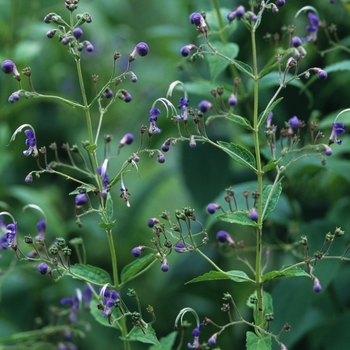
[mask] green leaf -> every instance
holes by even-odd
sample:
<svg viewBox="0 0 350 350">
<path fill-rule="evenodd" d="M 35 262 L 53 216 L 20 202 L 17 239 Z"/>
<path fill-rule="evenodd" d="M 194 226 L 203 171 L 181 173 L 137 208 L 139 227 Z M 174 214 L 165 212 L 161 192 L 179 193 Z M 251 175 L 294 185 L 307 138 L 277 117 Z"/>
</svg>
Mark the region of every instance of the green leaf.
<svg viewBox="0 0 350 350">
<path fill-rule="evenodd" d="M 76 195 L 82 193 L 82 190 L 86 192 L 90 192 L 95 190 L 96 188 L 97 187 L 91 184 L 85 184 L 87 185 L 80 186 L 76 188 L 76 189 L 69 193 L 69 195 Z"/>
<path fill-rule="evenodd" d="M 236 68 L 240 71 L 251 77 L 253 76 L 253 71 L 251 67 L 247 64 L 238 60 L 234 59 L 233 58 L 233 63 Z"/>
<path fill-rule="evenodd" d="M 96 298 L 93 298 L 90 303 L 90 313 L 94 318 L 97 322 L 106 327 L 117 328 L 116 325 L 110 324 L 107 317 L 103 317 L 102 314 L 102 310 L 98 309 L 98 305 L 101 304 L 101 301 Z M 117 309 L 116 308 L 112 308 L 112 315 L 113 313 L 115 317 L 118 317 L 116 313 L 117 311 Z"/>
<path fill-rule="evenodd" d="M 282 190 L 281 180 L 276 185 L 275 183 L 274 189 L 273 189 L 273 185 L 265 185 L 263 188 L 262 200 L 262 204 L 264 215 L 263 220 L 264 220 L 269 216 L 276 206 L 281 194 Z M 273 190 L 271 194 L 271 192 L 272 188 Z"/>
<path fill-rule="evenodd" d="M 113 221 L 108 223 L 106 223 L 102 222 L 98 223 L 98 226 L 103 230 L 108 231 L 112 229 L 114 227 L 116 220 Z"/>
<path fill-rule="evenodd" d="M 207 55 L 206 58 L 208 62 L 211 75 L 211 81 L 215 81 L 215 80 L 220 73 L 224 71 L 229 64 L 229 60 L 225 59 L 217 54 Z M 230 59 L 232 59 L 238 55 L 239 49 L 238 45 L 234 43 L 228 43 L 224 44 L 224 43 L 217 41 L 213 41 L 212 45 L 218 52 L 224 55 Z"/>
<path fill-rule="evenodd" d="M 121 273 L 121 282 L 124 283 L 138 273 L 148 265 L 154 261 L 155 261 L 155 255 L 153 254 L 149 254 L 143 257 L 139 258 L 136 259 L 136 260 L 124 267 Z"/>
<path fill-rule="evenodd" d="M 268 74 L 275 69 L 276 69 L 276 66 L 272 65 L 264 69 L 259 73 L 259 77 L 260 79 Z"/>
<path fill-rule="evenodd" d="M 112 197 L 108 191 L 108 194 L 106 202 L 106 208 L 108 221 L 111 222 L 113 218 L 113 202 Z"/>
<path fill-rule="evenodd" d="M 350 60 L 344 60 L 324 67 L 324 69 L 327 73 L 339 71 L 350 71 Z"/>
<path fill-rule="evenodd" d="M 175 342 L 176 338 L 178 332 L 174 331 L 175 332 L 172 332 L 168 335 L 166 337 L 162 337 L 159 341 L 160 345 L 155 345 L 151 346 L 148 350 L 160 350 L 158 349 L 165 350 L 172 350 Z"/>
<path fill-rule="evenodd" d="M 97 149 L 97 145 L 95 144 L 91 144 L 93 145 L 89 145 L 85 147 L 88 152 L 92 153 Z"/>
<path fill-rule="evenodd" d="M 159 345 L 161 345 L 160 344 L 157 338 L 154 329 L 149 324 L 147 328 L 143 328 L 143 331 L 142 331 L 140 327 L 134 327 L 131 331 L 127 336 L 121 336 L 120 339 L 126 341 L 138 341 L 144 343 Z M 144 330 L 145 334 L 143 333 Z"/>
<path fill-rule="evenodd" d="M 274 160 L 270 160 L 264 167 L 263 165 L 263 170 L 265 173 L 273 169 L 275 169 L 278 164 L 278 162 Z"/>
<path fill-rule="evenodd" d="M 211 271 L 201 276 L 199 276 L 185 283 L 186 284 L 198 282 L 217 280 L 228 279 L 232 280 L 236 282 L 248 282 L 255 283 L 255 281 L 249 278 L 247 274 L 245 272 L 237 270 L 233 270 L 233 271 L 224 272 L 216 271 Z"/>
<path fill-rule="evenodd" d="M 254 130 L 254 129 L 248 119 L 245 118 L 237 115 L 230 115 L 225 118 L 240 125 L 246 129 L 250 130 L 250 131 Z"/>
<path fill-rule="evenodd" d="M 209 29 L 208 36 L 209 34 L 212 38 L 215 34 L 218 35 L 224 31 L 227 37 L 228 37 L 237 29 L 238 25 L 238 21 L 234 21 L 222 28 L 220 24 L 223 21 L 225 21 L 227 15 L 231 10 L 228 8 L 221 7 L 220 10 L 221 21 L 219 20 L 217 12 L 215 9 L 211 11 L 206 12 L 206 16 L 205 20 L 209 27 Z"/>
<path fill-rule="evenodd" d="M 251 152 L 244 147 L 237 144 L 225 142 L 223 141 L 219 141 L 217 142 L 222 148 L 222 150 L 228 154 L 236 161 L 240 164 L 249 168 L 253 170 L 256 170 L 256 163 L 255 158 Z"/>
<path fill-rule="evenodd" d="M 67 272 L 67 274 L 72 276 L 73 278 L 80 279 L 93 284 L 95 285 L 102 286 L 106 284 L 111 282 L 110 277 L 110 275 L 104 270 L 100 268 L 91 265 L 75 264 L 70 267 L 70 271 Z"/>
<path fill-rule="evenodd" d="M 68 241 L 69 244 L 74 245 L 82 245 L 83 243 L 83 239 L 80 237 L 76 237 Z"/>
<path fill-rule="evenodd" d="M 236 212 L 231 212 L 218 215 L 216 218 L 222 221 L 228 222 L 230 223 L 234 223 L 247 226 L 252 226 L 256 227 L 257 223 L 248 218 L 248 213 L 246 212 L 238 211 Z"/>
<path fill-rule="evenodd" d="M 259 127 L 262 123 L 264 123 L 270 112 L 272 112 L 276 105 L 283 100 L 283 96 L 272 103 L 271 106 L 261 113 L 258 118 L 258 123 Z"/>
<path fill-rule="evenodd" d="M 307 277 L 311 278 L 311 276 L 306 272 L 302 269 L 298 267 L 290 267 L 293 265 L 284 265 L 280 270 L 276 271 L 272 271 L 267 273 L 262 276 L 262 281 L 265 282 L 276 278 L 287 277 Z"/>
<path fill-rule="evenodd" d="M 246 334 L 246 349 L 249 350 L 271 350 L 272 345 L 271 342 L 271 338 L 270 336 L 266 336 L 263 338 L 258 337 L 255 333 L 248 331 Z"/>
<path fill-rule="evenodd" d="M 273 313 L 273 307 L 272 296 L 268 293 L 264 291 L 263 296 L 263 310 L 264 314 L 269 313 Z M 251 308 L 253 309 L 253 315 L 255 323 L 259 323 L 258 316 L 258 311 L 256 303 L 250 303 L 253 298 L 257 301 L 257 292 L 255 291 L 254 293 L 250 295 L 247 301 L 246 305 Z M 264 321 L 264 323 L 262 326 L 264 329 L 267 325 L 267 321 Z"/>
</svg>

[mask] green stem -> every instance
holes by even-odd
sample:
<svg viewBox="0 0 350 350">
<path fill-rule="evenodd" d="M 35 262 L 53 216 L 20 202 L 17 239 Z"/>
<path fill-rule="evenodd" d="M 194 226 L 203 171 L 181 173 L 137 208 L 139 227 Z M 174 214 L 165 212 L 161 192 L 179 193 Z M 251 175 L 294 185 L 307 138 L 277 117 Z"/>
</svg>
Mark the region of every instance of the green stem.
<svg viewBox="0 0 350 350">
<path fill-rule="evenodd" d="M 108 229 L 110 230 L 106 230 L 108 240 L 111 256 L 112 265 L 113 269 L 113 285 L 117 287 L 119 284 L 119 280 L 117 264 L 117 260 L 116 256 L 114 243 L 112 235 L 112 230 Z"/>
<path fill-rule="evenodd" d="M 258 309 L 256 324 L 260 326 L 262 325 L 264 320 L 263 315 L 263 285 L 261 281 L 262 269 L 261 258 L 262 260 L 262 222 L 263 218 L 262 215 L 263 211 L 262 204 L 262 180 L 263 174 L 260 154 L 259 135 L 258 112 L 259 90 L 259 78 L 257 60 L 256 42 L 255 33 L 255 28 L 251 30 L 253 66 L 254 83 L 253 100 L 254 98 L 253 112 L 254 141 L 255 151 L 258 187 L 258 192 L 260 196 L 258 200 L 258 226 L 256 229 L 256 250 L 255 279 L 257 290 L 257 296 L 258 300 L 257 311 Z"/>
</svg>

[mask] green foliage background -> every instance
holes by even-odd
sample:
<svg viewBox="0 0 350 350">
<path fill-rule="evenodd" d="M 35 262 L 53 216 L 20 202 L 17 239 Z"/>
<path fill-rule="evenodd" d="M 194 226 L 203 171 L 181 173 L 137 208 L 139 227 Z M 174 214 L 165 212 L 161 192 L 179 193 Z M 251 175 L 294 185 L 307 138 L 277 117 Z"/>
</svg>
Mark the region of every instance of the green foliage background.
<svg viewBox="0 0 350 350">
<path fill-rule="evenodd" d="M 194 81 L 193 76 L 201 74 L 211 82 L 199 89 L 195 86 L 190 89 L 190 105 L 196 107 L 200 99 L 210 99 L 209 90 L 220 85 L 229 86 L 232 80 L 228 68 L 212 82 L 206 61 L 189 64 L 179 53 L 181 46 L 198 42 L 196 29 L 188 22 L 189 13 L 212 10 L 212 1 L 161 1 L 81 0 L 77 13 L 88 12 L 94 17 L 92 25 L 84 25 L 84 39 L 91 40 L 96 50 L 91 54 L 83 53 L 82 61 L 86 82 L 91 81 L 91 74 L 98 74 L 102 85 L 111 75 L 114 50 L 123 54 L 118 62 L 121 72 L 126 65 L 126 59 L 138 41 L 148 42 L 150 54 L 133 62 L 132 70 L 138 75 L 138 83 L 125 82 L 122 86 L 132 94 L 134 100 L 128 104 L 117 101 L 106 116 L 103 133 L 113 134 L 115 151 L 120 138 L 128 131 L 138 136 L 140 125 L 147 124 L 149 110 L 155 99 L 166 94 L 169 84 L 177 79 L 187 82 Z M 61 144 L 67 142 L 80 145 L 86 136 L 84 115 L 62 104 L 22 98 L 14 104 L 7 103 L 8 97 L 17 86 L 11 78 L 2 74 L 0 78 L 0 206 L 13 214 L 18 222 L 20 235 L 36 234 L 37 213 L 22 213 L 21 208 L 30 202 L 41 206 L 47 215 L 47 239 L 63 236 L 68 239 L 79 236 L 85 240 L 89 263 L 108 270 L 110 261 L 108 245 L 104 232 L 97 227 L 97 216 L 83 217 L 84 229 L 76 228 L 74 217 L 74 198 L 68 195 L 75 187 L 67 181 L 46 174 L 29 185 L 24 184 L 24 178 L 35 166 L 34 159 L 22 156 L 24 137 L 20 135 L 9 145 L 10 136 L 20 124 L 29 123 L 35 127 L 39 145 Z M 140 174 L 130 173 L 125 180 L 131 194 L 131 207 L 127 208 L 122 200 L 115 200 L 116 226 L 116 249 L 122 267 L 134 259 L 129 252 L 135 246 L 148 243 L 153 234 L 146 224 L 148 217 L 158 217 L 163 210 L 171 211 L 188 205 L 195 208 L 199 221 L 210 224 L 209 235 L 212 241 L 202 250 L 225 269 L 244 269 L 243 265 L 227 252 L 220 251 L 214 242 L 217 229 L 229 229 L 236 241 L 244 240 L 248 255 L 253 251 L 254 239 L 247 230 L 221 223 L 212 225 L 205 210 L 207 204 L 220 196 L 226 187 L 245 188 L 241 184 L 254 179 L 245 169 L 232 163 L 228 156 L 206 145 L 198 145 L 193 149 L 185 144 L 178 144 L 168 152 L 164 166 L 154 160 L 143 158 L 139 164 Z M 306 159 L 293 167 L 284 180 L 283 196 L 270 218 L 267 230 L 267 240 L 272 248 L 283 242 L 283 250 L 273 250 L 269 264 L 270 270 L 297 261 L 291 251 L 301 235 L 308 235 L 312 252 L 322 245 L 325 233 L 339 225 L 350 234 L 349 200 L 350 186 L 349 166 L 350 138 L 344 135 L 342 147 L 333 147 L 334 155 L 327 159 L 327 166 L 321 166 L 319 159 Z M 345 329 L 350 322 L 349 263 L 337 261 L 319 261 L 316 274 L 323 286 L 322 293 L 314 295 L 311 281 L 305 278 L 294 278 L 271 282 L 268 288 L 273 297 L 275 317 L 271 327 L 277 334 L 285 323 L 292 325 L 292 331 L 281 338 L 289 349 L 339 349 L 350 340 L 350 335 Z M 35 88 L 42 93 L 57 93 L 75 100 L 80 99 L 74 63 L 57 39 L 48 39 L 45 34 L 53 26 L 43 23 L 43 17 L 50 12 L 65 13 L 62 1 L 0 0 L 0 60 L 12 59 L 20 70 L 30 65 Z M 250 318 L 250 311 L 245 305 L 247 296 L 252 292 L 250 285 L 233 285 L 226 281 L 183 285 L 211 268 L 200 256 L 192 254 L 171 254 L 169 272 L 165 274 L 155 267 L 133 283 L 145 308 L 149 303 L 154 307 L 157 318 L 154 328 L 160 338 L 173 331 L 175 317 L 181 308 L 191 305 L 203 319 L 206 315 L 220 325 L 227 321 L 220 310 L 222 293 L 228 291 L 233 295 L 244 317 Z M 76 288 L 82 287 L 80 283 L 67 277 L 55 284 L 47 276 L 41 277 L 32 264 L 15 260 L 11 251 L 4 251 L 0 260 L 1 275 L 0 336 L 30 330 L 48 322 L 50 318 L 49 307 L 58 307 L 61 297 L 72 297 Z M 284 100 L 275 110 L 275 122 L 280 128 L 293 114 L 306 121 L 318 114 L 321 128 L 327 137 L 330 133 L 332 120 L 338 111 L 349 107 L 349 90 L 350 64 L 331 74 L 327 80 L 309 86 L 309 95 L 290 85 L 282 93 Z M 288 1 L 277 16 L 267 12 L 258 31 L 261 66 L 275 55 L 274 46 L 262 39 L 266 33 L 281 33 L 282 26 L 295 23 L 298 35 L 305 35 L 306 16 L 300 16 L 294 22 L 294 15 L 304 5 L 316 6 L 323 20 L 338 25 L 338 36 L 349 46 L 349 14 L 339 2 L 332 6 L 326 0 Z M 80 349 L 116 349 L 120 347 L 117 331 L 97 324 L 86 312 L 85 315 L 92 327 L 84 339 L 74 339 Z M 215 121 L 209 132 L 213 139 L 246 144 L 250 142 L 240 128 Z M 336 62 L 350 59 L 348 53 L 336 51 L 321 57 L 309 45 L 303 67 L 326 67 Z M 246 327 L 238 326 L 219 338 L 221 349 L 244 348 Z M 238 28 L 229 39 L 239 45 L 238 59 L 250 63 L 250 40 L 244 26 L 238 22 Z M 171 121 L 161 117 L 159 125 L 164 131 L 153 140 L 158 147 L 176 131 Z M 349 241 L 348 234 L 337 242 L 332 255 L 342 254 Z M 241 115 L 249 111 L 250 98 L 238 103 Z M 275 89 L 266 81 L 267 88 L 261 93 L 267 102 Z M 235 1 L 220 1 L 221 6 L 230 9 L 242 4 Z M 138 148 L 137 142 L 122 151 L 122 159 Z M 118 170 L 123 160 L 117 159 L 111 165 L 110 173 Z M 326 49 L 328 40 L 320 34 L 318 45 Z M 205 329 L 202 339 L 209 338 L 214 331 Z M 133 349 L 148 349 L 147 345 L 135 343 Z M 181 95 L 175 92 L 174 105 Z M 186 343 L 192 339 L 188 330 Z M 281 43 L 287 45 L 286 39 L 281 36 Z M 92 84 L 87 84 L 91 97 Z M 13 267 L 14 273 L 6 274 Z M 114 188 L 115 198 L 119 190 Z"/>
</svg>

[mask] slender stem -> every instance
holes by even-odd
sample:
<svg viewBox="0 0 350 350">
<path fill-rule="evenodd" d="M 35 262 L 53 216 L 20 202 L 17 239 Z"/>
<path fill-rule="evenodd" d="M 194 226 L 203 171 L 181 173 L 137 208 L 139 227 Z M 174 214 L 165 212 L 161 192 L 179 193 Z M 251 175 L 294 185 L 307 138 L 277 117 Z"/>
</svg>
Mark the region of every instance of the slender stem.
<svg viewBox="0 0 350 350">
<path fill-rule="evenodd" d="M 260 196 L 258 200 L 258 226 L 256 229 L 256 253 L 255 280 L 257 288 L 257 296 L 258 300 L 257 311 L 258 309 L 256 324 L 260 325 L 264 322 L 263 313 L 263 285 L 261 281 L 262 267 L 261 261 L 262 257 L 262 223 L 263 219 L 262 215 L 263 211 L 262 204 L 262 180 L 263 174 L 260 154 L 259 135 L 258 112 L 259 90 L 259 78 L 257 61 L 257 57 L 255 33 L 255 28 L 253 28 L 251 33 L 253 64 L 254 85 L 253 98 L 254 98 L 253 113 L 254 142 L 256 162 L 256 170 L 258 185 L 258 192 Z"/>
<path fill-rule="evenodd" d="M 106 230 L 108 240 L 111 256 L 113 271 L 113 285 L 117 287 L 119 284 L 119 280 L 117 264 L 117 260 L 116 256 L 114 243 L 112 235 L 112 230 L 108 229 L 110 230 Z"/>
</svg>

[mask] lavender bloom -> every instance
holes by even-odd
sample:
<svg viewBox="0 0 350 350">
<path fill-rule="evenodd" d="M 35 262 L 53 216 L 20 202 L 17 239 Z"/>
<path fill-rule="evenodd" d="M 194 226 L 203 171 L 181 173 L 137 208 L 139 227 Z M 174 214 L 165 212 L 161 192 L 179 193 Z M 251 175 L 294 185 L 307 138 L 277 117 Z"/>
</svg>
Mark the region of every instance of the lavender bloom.
<svg viewBox="0 0 350 350">
<path fill-rule="evenodd" d="M 190 44 L 188 45 L 187 45 L 181 48 L 180 52 L 183 57 L 187 57 L 190 53 L 190 51 L 194 49 L 195 47 L 194 45 Z"/>
<path fill-rule="evenodd" d="M 254 207 L 249 211 L 248 218 L 251 219 L 251 220 L 256 222 L 258 221 L 258 217 L 259 217 L 257 212 L 255 208 Z"/>
<path fill-rule="evenodd" d="M 86 193 L 80 193 L 82 194 L 78 194 L 75 198 L 75 205 L 78 207 L 82 206 L 86 203 L 88 198 L 87 197 Z"/>
<path fill-rule="evenodd" d="M 90 305 L 92 297 L 93 292 L 91 288 L 94 288 L 92 287 L 90 288 L 87 284 L 86 286 L 82 297 L 84 301 L 85 308 L 88 309 L 90 308 Z"/>
<path fill-rule="evenodd" d="M 35 238 L 35 239 L 44 241 L 45 237 L 46 225 L 46 223 L 44 219 L 41 219 L 37 224 L 38 234 Z"/>
<path fill-rule="evenodd" d="M 193 343 L 188 343 L 188 348 L 195 349 L 199 349 L 200 346 L 199 341 L 200 331 L 203 326 L 204 328 L 204 323 L 202 323 L 192 331 L 192 335 L 194 338 Z"/>
<path fill-rule="evenodd" d="M 112 312 L 112 308 L 115 304 L 116 301 L 119 297 L 119 295 L 115 290 L 111 292 L 107 287 L 104 291 L 103 295 L 105 298 L 102 302 L 105 307 L 104 311 L 100 314 L 104 317 L 108 317 L 110 316 Z"/>
<path fill-rule="evenodd" d="M 210 109 L 214 108 L 213 107 L 211 103 L 205 100 L 201 101 L 198 105 L 198 109 L 202 112 L 204 113 Z"/>
<path fill-rule="evenodd" d="M 125 144 L 129 145 L 133 142 L 134 138 L 133 134 L 129 133 L 127 133 L 127 135 L 126 133 L 120 141 L 119 144 L 119 148 L 123 147 Z"/>
<path fill-rule="evenodd" d="M 229 234 L 225 231 L 222 231 L 222 230 L 217 233 L 216 237 L 219 242 L 224 243 L 228 242 L 230 245 L 234 247 L 235 246 L 235 242 L 234 242 Z"/>
<path fill-rule="evenodd" d="M 157 157 L 157 161 L 161 164 L 163 164 L 165 162 L 165 158 L 163 154 L 160 152 L 159 152 Z"/>
<path fill-rule="evenodd" d="M 227 14 L 227 18 L 230 23 L 236 18 L 236 11 L 232 11 Z"/>
<path fill-rule="evenodd" d="M 25 139 L 25 143 L 28 147 L 29 146 L 28 150 L 22 152 L 26 156 L 32 155 L 31 154 L 35 157 L 39 156 L 38 155 L 38 152 L 36 144 L 36 140 L 34 131 L 32 129 L 28 129 L 24 131 L 24 132 L 27 137 L 26 141 Z"/>
<path fill-rule="evenodd" d="M 161 147 L 162 151 L 164 152 L 168 152 L 170 148 L 168 144 L 164 143 L 163 143 Z"/>
<path fill-rule="evenodd" d="M 78 314 L 80 310 L 81 293 L 80 291 L 73 297 L 75 298 L 64 298 L 60 300 L 61 305 L 67 305 L 71 308 L 69 316 L 70 321 L 74 323 L 75 322 L 77 321 L 77 314 Z"/>
<path fill-rule="evenodd" d="M 47 264 L 43 262 L 38 265 L 38 271 L 43 275 L 47 274 L 51 274 L 51 269 Z"/>
<path fill-rule="evenodd" d="M 11 223 L 13 224 L 8 224 L 5 229 L 5 234 L 1 237 L 0 242 L 1 242 L 1 246 L 0 248 L 5 249 L 7 249 L 11 247 L 15 249 L 17 248 L 17 223 Z"/>
<path fill-rule="evenodd" d="M 275 2 L 276 6 L 281 7 L 285 5 L 285 0 L 276 0 Z"/>
<path fill-rule="evenodd" d="M 107 166 L 105 167 L 98 167 L 97 170 L 98 174 L 101 176 L 102 182 L 102 189 L 101 194 L 103 198 L 105 198 L 107 197 L 108 189 L 108 185 L 110 184 L 110 180 L 107 173 Z"/>
<path fill-rule="evenodd" d="M 209 337 L 208 344 L 212 346 L 216 345 L 217 335 L 217 333 L 213 334 L 210 338 Z"/>
<path fill-rule="evenodd" d="M 85 47 L 87 52 L 92 52 L 94 51 L 94 47 L 93 46 L 89 41 L 85 41 Z"/>
<path fill-rule="evenodd" d="M 8 100 L 9 103 L 13 103 L 19 100 L 20 98 L 20 94 L 17 92 L 12 93 L 9 97 Z"/>
<path fill-rule="evenodd" d="M 306 30 L 311 34 L 307 37 L 302 38 L 306 41 L 309 41 L 315 43 L 317 40 L 317 35 L 319 23 L 319 19 L 316 14 L 312 13 L 310 13 L 309 12 L 308 17 L 310 21 L 310 26 L 309 24 L 306 28 Z"/>
<path fill-rule="evenodd" d="M 77 39 L 79 39 L 83 34 L 83 30 L 80 28 L 74 28 L 72 32 L 73 36 Z"/>
<path fill-rule="evenodd" d="M 168 262 L 167 259 L 164 259 L 162 260 L 161 271 L 166 272 L 169 270 Z"/>
<path fill-rule="evenodd" d="M 318 293 L 319 292 L 322 290 L 322 287 L 318 279 L 318 278 L 315 277 L 314 279 L 314 283 L 313 290 Z"/>
<path fill-rule="evenodd" d="M 146 56 L 148 54 L 149 50 L 149 48 L 147 44 L 143 42 L 141 42 L 137 44 L 132 52 L 129 57 L 129 62 L 133 61 L 135 59 L 135 55 L 137 54 L 142 57 Z"/>
<path fill-rule="evenodd" d="M 155 108 L 153 108 L 150 110 L 150 114 L 149 123 L 150 121 L 149 133 L 150 135 L 155 134 L 157 134 L 161 132 L 161 129 L 158 128 L 156 124 L 158 119 L 158 115 L 161 113 L 159 109 Z"/>
<path fill-rule="evenodd" d="M 150 218 L 147 222 L 148 227 L 152 228 L 156 223 L 159 223 L 159 220 L 156 218 Z"/>
<path fill-rule="evenodd" d="M 289 119 L 289 125 L 291 129 L 292 129 L 295 133 L 296 129 L 297 131 L 300 125 L 300 121 L 298 117 L 297 116 L 293 116 L 293 117 Z"/>
<path fill-rule="evenodd" d="M 16 77 L 20 75 L 16 67 L 16 66 L 13 61 L 9 60 L 6 60 L 2 62 L 2 70 L 5 74 L 9 74 L 14 73 Z"/>
<path fill-rule="evenodd" d="M 231 106 L 236 106 L 238 101 L 237 100 L 236 96 L 233 94 L 231 94 L 228 100 L 228 104 Z"/>
<path fill-rule="evenodd" d="M 133 248 L 131 253 L 133 253 L 131 254 L 135 257 L 139 257 L 144 249 L 145 249 L 145 246 L 140 246 Z"/>
<path fill-rule="evenodd" d="M 318 74 L 318 78 L 321 80 L 323 80 L 327 78 L 328 77 L 328 73 L 327 72 L 323 70 L 319 70 Z"/>
<path fill-rule="evenodd" d="M 179 242 L 175 244 L 174 248 L 175 252 L 180 253 L 184 252 L 186 250 L 186 246 L 183 242 Z"/>
<path fill-rule="evenodd" d="M 235 11 L 236 15 L 237 18 L 239 19 L 243 18 L 243 17 L 245 13 L 245 8 L 242 6 L 238 6 Z"/>
<path fill-rule="evenodd" d="M 107 88 L 104 93 L 103 96 L 108 99 L 112 97 L 113 97 L 113 91 L 109 88 Z"/>
<path fill-rule="evenodd" d="M 192 13 L 189 17 L 191 23 L 196 25 L 197 29 L 201 32 L 206 32 L 208 28 L 205 21 L 203 17 L 200 13 L 194 12 L 196 13 Z"/>
<path fill-rule="evenodd" d="M 333 155 L 331 154 L 333 153 L 331 147 L 327 146 L 329 145 L 324 145 L 324 151 L 327 156 Z"/>
<path fill-rule="evenodd" d="M 291 39 L 291 45 L 296 48 L 302 45 L 302 41 L 299 37 L 295 36 Z"/>
<path fill-rule="evenodd" d="M 178 116 L 178 120 L 183 120 L 181 121 L 187 122 L 188 118 L 187 111 L 187 109 L 189 102 L 190 101 L 184 98 L 180 98 L 179 105 L 178 104 L 178 109 L 181 109 L 182 111 L 180 116 Z"/>
<path fill-rule="evenodd" d="M 221 208 L 222 207 L 218 204 L 214 203 L 210 203 L 206 208 L 206 209 L 209 214 L 213 214 L 217 211 L 216 210 Z"/>
<path fill-rule="evenodd" d="M 343 144 L 342 143 L 342 140 L 338 139 L 337 136 L 339 135 L 343 135 L 345 132 L 344 124 L 343 123 L 335 122 L 336 123 L 332 123 L 333 129 L 332 127 L 332 132 L 329 138 L 329 142 L 328 143 L 329 145 L 335 142 L 336 143 L 339 145 Z"/>
</svg>

